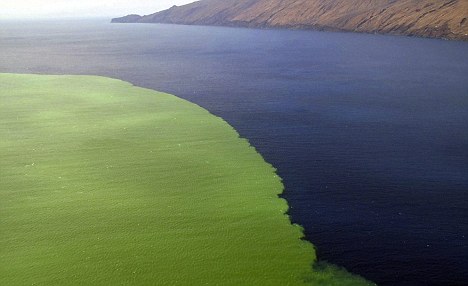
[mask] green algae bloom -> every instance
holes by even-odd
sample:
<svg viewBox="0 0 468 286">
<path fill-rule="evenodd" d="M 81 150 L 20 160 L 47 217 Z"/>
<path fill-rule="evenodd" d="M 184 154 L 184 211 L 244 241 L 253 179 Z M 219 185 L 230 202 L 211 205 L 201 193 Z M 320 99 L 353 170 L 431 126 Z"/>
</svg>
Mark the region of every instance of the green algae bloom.
<svg viewBox="0 0 468 286">
<path fill-rule="evenodd" d="M 0 74 L 0 285 L 315 285 L 367 285 L 366 281 L 337 269 L 323 271 L 314 269 L 315 253 L 312 245 L 302 239 L 302 228 L 291 224 L 286 212 L 288 208 L 286 202 L 277 196 L 283 191 L 283 186 L 273 167 L 265 162 L 261 156 L 224 121 L 196 105 L 171 95 L 136 87 L 123 81 L 93 76 L 55 76 Z"/>
</svg>

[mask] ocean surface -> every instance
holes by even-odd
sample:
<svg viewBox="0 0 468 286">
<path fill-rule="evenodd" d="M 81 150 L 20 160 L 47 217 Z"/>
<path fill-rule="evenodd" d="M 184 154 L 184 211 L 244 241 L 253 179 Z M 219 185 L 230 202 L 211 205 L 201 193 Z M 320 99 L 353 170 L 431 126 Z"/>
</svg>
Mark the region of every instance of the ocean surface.
<svg viewBox="0 0 468 286">
<path fill-rule="evenodd" d="M 265 159 L 277 168 L 286 188 L 283 196 L 289 201 L 291 220 L 304 226 L 307 239 L 315 244 L 320 259 L 335 263 L 382 285 L 467 285 L 468 274 L 468 43 L 429 39 L 361 34 L 144 24 L 109 24 L 107 19 L 71 21 L 0 21 L 0 72 L 59 74 L 87 74 L 108 76 L 129 81 L 139 86 L 168 92 L 191 101 L 224 118 L 255 146 Z"/>
</svg>

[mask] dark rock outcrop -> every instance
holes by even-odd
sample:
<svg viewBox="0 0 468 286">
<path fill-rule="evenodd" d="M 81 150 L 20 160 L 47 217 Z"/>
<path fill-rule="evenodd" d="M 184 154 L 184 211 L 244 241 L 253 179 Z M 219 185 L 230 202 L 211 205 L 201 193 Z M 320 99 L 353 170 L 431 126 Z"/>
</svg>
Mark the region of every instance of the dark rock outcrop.
<svg viewBox="0 0 468 286">
<path fill-rule="evenodd" d="M 209 25 L 238 26 L 264 28 L 287 28 L 344 31 L 393 34 L 464 40 L 468 40 L 468 0 L 202 0 L 179 7 L 174 6 L 169 9 L 149 15 L 143 16 L 132 15 L 111 20 L 115 22 L 166 23 L 197 25 Z"/>
</svg>

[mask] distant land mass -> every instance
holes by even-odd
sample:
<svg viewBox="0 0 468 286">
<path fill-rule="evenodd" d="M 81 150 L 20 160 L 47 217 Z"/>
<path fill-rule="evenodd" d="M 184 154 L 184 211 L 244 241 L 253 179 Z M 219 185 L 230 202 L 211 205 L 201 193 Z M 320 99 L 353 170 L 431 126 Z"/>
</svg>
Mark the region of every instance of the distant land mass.
<svg viewBox="0 0 468 286">
<path fill-rule="evenodd" d="M 241 27 L 306 29 L 336 31 L 345 31 L 402 35 L 461 40 L 468 40 L 468 0 L 203 0 L 181 6 L 174 6 L 169 9 L 145 16 L 133 15 L 112 19 L 112 23 L 165 23 L 195 25 L 237 26 Z"/>
</svg>

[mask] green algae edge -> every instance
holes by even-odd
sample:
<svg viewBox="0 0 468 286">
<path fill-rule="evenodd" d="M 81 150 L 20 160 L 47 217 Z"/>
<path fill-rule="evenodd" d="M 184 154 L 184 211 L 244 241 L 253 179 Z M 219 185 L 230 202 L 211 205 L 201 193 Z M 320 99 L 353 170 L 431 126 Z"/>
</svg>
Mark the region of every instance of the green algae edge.
<svg viewBox="0 0 468 286">
<path fill-rule="evenodd" d="M 261 156 L 224 121 L 196 105 L 171 95 L 136 87 L 124 81 L 94 76 L 61 76 L 0 74 L 0 285 L 369 285 L 365 280 L 333 267 L 317 267 L 314 247 L 303 239 L 302 228 L 290 223 L 287 203 L 277 196 L 283 191 L 283 186 L 273 167 L 265 162 Z"/>
</svg>

